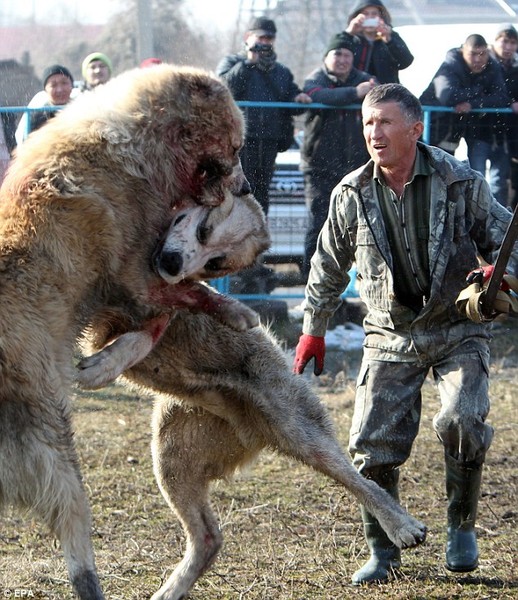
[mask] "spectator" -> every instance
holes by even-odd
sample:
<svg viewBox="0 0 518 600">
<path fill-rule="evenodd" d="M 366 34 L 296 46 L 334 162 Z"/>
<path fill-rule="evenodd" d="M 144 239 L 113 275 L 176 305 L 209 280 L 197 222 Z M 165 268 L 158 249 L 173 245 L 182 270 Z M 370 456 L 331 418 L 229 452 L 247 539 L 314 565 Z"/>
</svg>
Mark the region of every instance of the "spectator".
<svg viewBox="0 0 518 600">
<path fill-rule="evenodd" d="M 244 38 L 245 46 L 244 53 L 226 56 L 217 67 L 216 72 L 227 82 L 235 100 L 240 101 L 285 102 L 308 103 L 312 100 L 297 87 L 291 72 L 286 66 L 278 62 L 274 48 L 277 30 L 274 21 L 265 17 L 257 17 L 252 19 Z M 269 187 L 273 174 L 276 156 L 279 150 L 285 150 L 283 130 L 293 137 L 292 115 L 302 111 L 278 108 L 249 107 L 245 110 L 247 121 L 247 128 L 245 144 L 240 156 L 244 171 L 251 185 L 254 195 L 267 215 L 269 204 Z"/>
<path fill-rule="evenodd" d="M 316 246 L 317 237 L 327 216 L 330 196 L 333 188 L 344 175 L 363 164 L 369 158 L 362 133 L 361 122 L 361 114 L 360 110 L 328 109 L 311 109 L 306 115 L 301 156 L 301 168 L 304 173 L 306 202 L 309 212 L 309 220 L 305 244 L 305 256 L 302 271 L 305 276 L 309 273 L 310 261 Z M 355 37 L 342 31 L 331 39 L 325 53 L 323 65 L 314 71 L 306 78 L 303 88 L 313 101 L 338 107 L 351 104 L 359 104 L 371 88 L 376 84 L 376 80 L 368 74 L 353 67 L 353 53 L 357 42 Z"/>
<path fill-rule="evenodd" d="M 372 1 L 366 2 L 358 1 L 353 8 L 348 18 L 347 32 L 359 37 L 360 45 L 355 50 L 354 66 L 360 70 L 368 72 L 381 83 L 399 83 L 399 71 L 408 67 L 412 64 L 414 58 L 406 44 L 397 32 L 392 29 L 392 20 L 389 12 L 382 1 Z"/>
<path fill-rule="evenodd" d="M 460 48 L 451 49 L 427 88 L 419 98 L 423 105 L 440 105 L 454 108 L 456 113 L 432 113 L 431 143 L 453 153 L 461 137 L 465 139 L 471 167 L 484 175 L 486 171 L 486 163 L 490 158 L 493 147 L 498 148 L 502 153 L 505 136 L 505 115 L 492 113 L 473 113 L 471 109 L 506 107 L 510 102 L 506 89 L 503 73 L 496 60 L 490 57 L 486 41 L 481 35 L 471 34 Z M 492 171 L 491 188 L 494 195 L 503 204 L 507 205 L 507 173 L 499 172 L 495 163 Z"/>
<path fill-rule="evenodd" d="M 513 195 L 511 199 L 502 192 L 501 198 L 497 198 L 506 206 L 510 205 L 514 211 L 518 198 L 518 119 L 516 115 L 518 111 L 518 58 L 517 54 L 518 44 L 518 32 L 512 24 L 504 24 L 499 26 L 490 53 L 499 63 L 503 70 L 506 87 L 511 103 L 511 108 L 515 114 L 509 114 L 505 116 L 507 125 L 506 132 L 506 139 L 507 145 L 503 144 L 497 145 L 493 148 L 490 157 L 491 170 L 496 166 L 504 176 L 506 168 L 510 169 L 509 173 Z"/>
<path fill-rule="evenodd" d="M 0 120 L 0 186 L 2 182 L 7 169 L 10 158 L 10 153 L 6 139 L 3 122 L 4 121 Z"/>
<path fill-rule="evenodd" d="M 112 75 L 113 71 L 111 60 L 104 54 L 100 52 L 94 52 L 85 57 L 82 64 L 82 72 L 83 80 L 78 86 L 81 91 L 90 90 L 109 81 Z"/>
<path fill-rule="evenodd" d="M 70 101 L 72 94 L 74 81 L 71 72 L 65 67 L 57 64 L 46 68 L 43 74 L 43 90 L 35 95 L 28 104 L 29 107 L 37 107 L 42 108 L 47 106 L 52 107 L 65 105 Z M 24 113 L 16 130 L 15 136 L 18 145 L 22 143 L 26 138 L 29 132 L 36 130 L 43 125 L 46 121 L 55 116 L 57 110 L 53 109 L 52 110 L 36 111 L 29 113 Z"/>
<path fill-rule="evenodd" d="M 361 296 L 366 305 L 364 351 L 358 379 L 349 444 L 353 462 L 363 476 L 373 479 L 397 499 L 399 468 L 408 459 L 419 427 L 422 387 L 431 369 L 442 402 L 432 424 L 443 446 L 446 466 L 447 518 L 446 568 L 459 573 L 476 569 L 479 555 L 475 527 L 483 464 L 494 432 L 486 420 L 489 410 L 488 390 L 490 323 L 469 321 L 456 307 L 456 298 L 466 284 L 466 272 L 477 269 L 484 278 L 488 273 L 477 268 L 479 255 L 488 263 L 493 263 L 512 215 L 493 198 L 485 178 L 446 152 L 418 141 L 423 131 L 422 109 L 418 100 L 399 83 L 373 87 L 362 102 L 363 132 L 371 159 L 364 167 L 346 176 L 334 189 L 329 214 L 318 241 L 307 283 L 303 332 L 296 350 L 294 371 L 300 374 L 314 357 L 316 374 L 323 370 L 326 326 L 349 280 L 348 271 L 355 261 Z M 401 554 L 366 508 L 361 509 L 371 559 L 353 575 L 353 584 L 386 581 L 394 569 L 400 568 Z M 510 263 L 518 262 L 518 249 L 516 245 Z"/>
</svg>

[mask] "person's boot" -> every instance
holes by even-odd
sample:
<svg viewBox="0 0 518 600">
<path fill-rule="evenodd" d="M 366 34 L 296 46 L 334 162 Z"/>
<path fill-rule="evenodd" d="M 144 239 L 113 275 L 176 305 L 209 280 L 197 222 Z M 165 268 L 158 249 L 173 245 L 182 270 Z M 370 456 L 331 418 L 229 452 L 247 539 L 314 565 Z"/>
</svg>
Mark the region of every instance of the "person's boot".
<svg viewBox="0 0 518 600">
<path fill-rule="evenodd" d="M 365 536 L 371 555 L 368 561 L 352 575 L 352 584 L 357 585 L 372 583 L 382 583 L 388 581 L 392 573 L 401 567 L 401 551 L 388 537 L 374 516 L 367 511 L 362 504 L 361 511 Z M 399 469 L 392 469 L 371 477 L 395 499 L 399 501 L 398 489 Z"/>
<path fill-rule="evenodd" d="M 455 572 L 469 572 L 477 568 L 479 555 L 475 529 L 475 525 L 482 473 L 482 465 L 461 463 L 446 455 L 446 487 L 448 500 L 447 525 L 446 569 Z"/>
</svg>

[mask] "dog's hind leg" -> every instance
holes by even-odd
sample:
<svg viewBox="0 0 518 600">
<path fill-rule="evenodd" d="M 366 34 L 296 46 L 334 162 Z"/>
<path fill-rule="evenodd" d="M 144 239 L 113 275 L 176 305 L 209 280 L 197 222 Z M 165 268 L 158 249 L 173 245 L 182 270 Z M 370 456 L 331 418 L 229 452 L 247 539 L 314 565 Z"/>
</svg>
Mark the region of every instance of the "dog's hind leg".
<svg viewBox="0 0 518 600">
<path fill-rule="evenodd" d="M 77 473 L 75 483 L 72 479 L 72 472 L 65 474 L 64 478 L 70 480 L 65 484 L 68 489 L 64 490 L 59 509 L 61 513 L 50 523 L 52 530 L 61 543 L 71 582 L 78 597 L 82 600 L 103 600 L 104 596 L 101 589 L 95 566 L 93 550 L 91 542 L 91 529 L 89 505 Z"/>
<path fill-rule="evenodd" d="M 424 541 L 426 534 L 426 527 L 411 516 L 386 492 L 375 483 L 362 477 L 353 466 L 337 440 L 330 418 L 325 408 L 303 379 L 290 373 L 277 380 L 270 375 L 258 395 L 258 400 L 255 404 L 254 417 L 257 426 L 267 443 L 280 452 L 296 458 L 340 483 L 375 515 L 391 540 L 399 547 L 412 547 Z M 290 410 L 284 410 L 282 406 L 289 406 Z"/>
<path fill-rule="evenodd" d="M 80 600 L 104 600 L 96 571 L 91 536 L 90 510 L 79 470 L 67 408 L 52 406 L 50 410 L 43 409 L 39 410 L 33 405 L 29 407 L 20 401 L 13 402 L 0 400 L 0 452 L 2 459 L 0 466 L 0 492 L 2 502 L 27 508 L 44 522 L 60 541 L 69 573 L 70 580 Z"/>
<path fill-rule="evenodd" d="M 230 477 L 237 467 L 252 459 L 256 453 L 248 451 L 242 446 L 229 425 L 220 418 L 201 409 L 191 409 L 159 401 L 154 411 L 152 448 L 155 474 L 162 493 L 183 526 L 187 544 L 185 555 L 161 588 L 152 596 L 152 600 L 179 600 L 185 598 L 196 581 L 214 562 L 222 544 L 222 537 L 217 519 L 210 505 L 209 496 L 209 487 L 212 480 Z"/>
</svg>

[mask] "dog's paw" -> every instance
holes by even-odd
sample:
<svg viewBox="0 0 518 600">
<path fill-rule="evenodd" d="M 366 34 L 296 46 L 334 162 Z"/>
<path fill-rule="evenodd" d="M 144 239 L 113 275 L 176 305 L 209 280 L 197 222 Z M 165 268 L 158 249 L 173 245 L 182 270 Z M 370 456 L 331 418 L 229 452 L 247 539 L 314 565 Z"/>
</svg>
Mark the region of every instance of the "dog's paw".
<svg viewBox="0 0 518 600">
<path fill-rule="evenodd" d="M 240 302 L 235 301 L 231 303 L 222 305 L 217 312 L 213 313 L 213 316 L 223 324 L 237 331 L 243 332 L 259 325 L 259 317 L 256 312 Z"/>
<path fill-rule="evenodd" d="M 82 389 L 98 389 L 103 387 L 114 381 L 120 374 L 115 368 L 112 360 L 111 354 L 105 351 L 101 351 L 84 358 L 77 364 L 76 378 L 76 382 Z"/>
<path fill-rule="evenodd" d="M 144 359 L 152 350 L 156 342 L 152 333 L 157 322 L 162 327 L 164 322 L 153 319 L 148 322 L 150 328 L 125 333 L 98 352 L 81 360 L 77 366 L 76 382 L 85 389 L 97 389 L 111 383 L 126 370 Z"/>
<path fill-rule="evenodd" d="M 409 548 L 414 547 L 424 542 L 426 538 L 427 530 L 426 526 L 422 523 L 409 515 L 407 515 L 406 523 L 401 527 L 397 533 L 398 541 L 397 545 L 402 548 Z"/>
</svg>

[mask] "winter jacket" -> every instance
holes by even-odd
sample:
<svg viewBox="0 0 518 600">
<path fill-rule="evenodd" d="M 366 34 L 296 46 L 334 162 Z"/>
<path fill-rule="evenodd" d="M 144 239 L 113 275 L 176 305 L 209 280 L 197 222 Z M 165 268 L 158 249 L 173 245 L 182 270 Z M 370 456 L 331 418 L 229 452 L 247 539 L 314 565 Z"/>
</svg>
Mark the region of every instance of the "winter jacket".
<svg viewBox="0 0 518 600">
<path fill-rule="evenodd" d="M 292 102 L 301 91 L 294 81 L 291 71 L 281 63 L 276 62 L 271 70 L 266 72 L 258 68 L 256 64 L 249 62 L 244 53 L 225 57 L 216 68 L 216 73 L 226 81 L 236 102 L 237 101 Z M 281 121 L 295 114 L 303 113 L 306 109 L 294 109 L 248 107 L 244 109 L 247 125 L 247 137 L 254 138 L 278 140 L 281 136 L 280 131 Z"/>
<path fill-rule="evenodd" d="M 354 52 L 354 65 L 358 68 L 367 71 L 377 78 L 380 83 L 399 83 L 399 70 L 406 68 L 413 62 L 413 56 L 410 52 L 406 44 L 396 31 L 392 30 L 390 42 L 386 43 L 381 40 L 376 40 L 371 43 L 362 36 L 357 36 L 359 43 Z"/>
<path fill-rule="evenodd" d="M 399 71 L 408 67 L 412 64 L 414 58 L 406 44 L 398 33 L 393 30 L 390 42 L 386 43 L 382 40 L 371 42 L 362 36 L 356 36 L 360 42 L 354 53 L 354 66 L 375 76 L 379 83 L 399 83 Z M 392 25 L 391 15 L 382 2 L 378 1 L 356 2 L 348 18 L 348 23 L 368 6 L 374 6 L 378 8 L 382 18 L 387 25 Z"/>
<path fill-rule="evenodd" d="M 511 217 L 510 212 L 494 200 L 484 177 L 442 150 L 418 143 L 418 150 L 424 153 L 433 169 L 430 198 L 430 221 L 428 247 L 431 284 L 429 297 L 419 313 L 399 303 L 394 292 L 394 281 L 398 274 L 393 271 L 393 261 L 379 205 L 374 192 L 372 161 L 345 177 L 333 191 L 329 215 L 320 236 L 306 290 L 306 307 L 303 332 L 318 336 L 324 335 L 328 321 L 340 302 L 340 295 L 349 282 L 348 270 L 355 261 L 360 296 L 368 308 L 364 323 L 366 334 L 364 345 L 366 354 L 385 360 L 413 361 L 419 358 L 435 360 L 470 337 L 490 338 L 489 324 L 477 324 L 461 316 L 455 306 L 456 297 L 466 285 L 466 274 L 477 265 L 477 252 L 489 263 L 494 262 Z M 518 250 L 514 250 L 510 268 L 518 264 Z"/>
<path fill-rule="evenodd" d="M 509 106 L 510 102 L 506 89 L 502 69 L 491 56 L 485 69 L 479 73 L 471 73 L 464 59 L 460 47 L 449 50 L 444 61 L 441 65 L 427 88 L 419 98 L 423 105 L 454 107 L 462 102 L 469 102 L 473 108 L 492 108 Z M 461 114 L 432 112 L 431 127 L 431 143 L 438 146 L 442 141 L 457 142 L 461 137 L 465 137 L 467 141 L 480 140 L 492 143 L 494 135 L 501 136 L 505 130 L 505 115 L 493 113 L 471 113 Z"/>
<path fill-rule="evenodd" d="M 353 170 L 368 160 L 368 155 L 363 136 L 360 110 L 327 109 L 308 110 L 305 121 L 304 132 L 304 140 L 301 152 L 301 169 L 306 172 L 316 172 L 337 182 L 347 173 Z M 323 66 L 311 73 L 304 82 L 303 91 L 311 97 L 313 102 L 336 106 L 357 105 L 361 104 L 356 92 L 356 85 L 371 79 L 369 74 L 353 68 L 346 81 L 340 81 Z"/>
<path fill-rule="evenodd" d="M 494 52 L 490 51 L 491 55 L 498 63 L 503 71 L 504 79 L 509 98 L 511 103 L 518 102 L 518 57 L 516 54 L 511 63 L 507 65 L 500 61 Z M 518 116 L 514 113 L 505 115 L 506 127 L 506 133 L 509 153 L 513 157 L 518 158 Z"/>
</svg>

